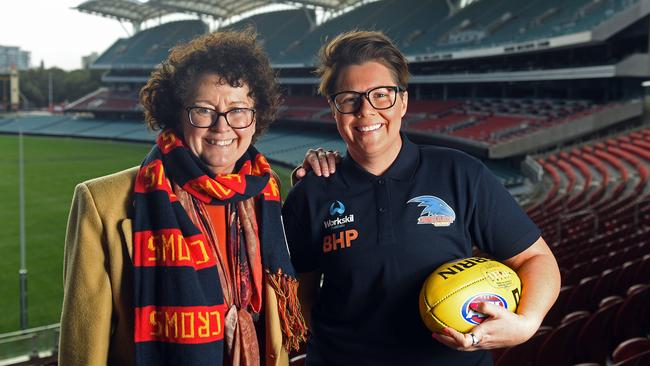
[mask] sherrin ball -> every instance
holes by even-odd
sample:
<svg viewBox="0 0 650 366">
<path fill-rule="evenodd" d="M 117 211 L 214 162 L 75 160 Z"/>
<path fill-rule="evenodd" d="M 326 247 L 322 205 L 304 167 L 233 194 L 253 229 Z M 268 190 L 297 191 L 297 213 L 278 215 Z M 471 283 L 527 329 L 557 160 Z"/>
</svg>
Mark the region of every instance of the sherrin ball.
<svg viewBox="0 0 650 366">
<path fill-rule="evenodd" d="M 421 289 L 419 303 L 420 314 L 427 328 L 433 332 L 441 332 L 443 328 L 450 327 L 465 334 L 488 317 L 471 309 L 470 305 L 485 302 L 489 302 L 503 307 L 511 312 L 515 312 L 519 302 L 521 291 L 521 282 L 518 276 L 511 268 L 497 261 L 480 257 L 471 257 L 444 263 L 428 276 Z"/>
</svg>

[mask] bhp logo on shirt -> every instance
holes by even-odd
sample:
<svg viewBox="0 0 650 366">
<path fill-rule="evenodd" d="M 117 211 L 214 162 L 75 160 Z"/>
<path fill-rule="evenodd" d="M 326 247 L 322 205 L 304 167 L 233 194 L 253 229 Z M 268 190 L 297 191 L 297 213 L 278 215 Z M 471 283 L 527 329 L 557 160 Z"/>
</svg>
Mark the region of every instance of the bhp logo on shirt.
<svg viewBox="0 0 650 366">
<path fill-rule="evenodd" d="M 358 231 L 355 229 L 346 229 L 344 230 L 325 235 L 323 238 L 323 252 L 327 253 L 350 247 L 352 243 L 358 236 Z M 324 228 L 328 230 L 341 228 L 345 228 L 349 224 L 354 222 L 354 214 L 343 216 L 346 210 L 345 205 L 340 201 L 336 200 L 329 206 L 329 213 L 331 218 L 323 221 Z"/>
</svg>

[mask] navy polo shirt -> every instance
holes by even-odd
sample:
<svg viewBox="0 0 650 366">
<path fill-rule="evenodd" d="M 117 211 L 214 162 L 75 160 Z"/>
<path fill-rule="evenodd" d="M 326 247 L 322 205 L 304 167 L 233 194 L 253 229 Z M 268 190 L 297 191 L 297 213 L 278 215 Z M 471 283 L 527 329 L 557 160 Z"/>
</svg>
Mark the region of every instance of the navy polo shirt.
<svg viewBox="0 0 650 366">
<path fill-rule="evenodd" d="M 461 352 L 449 348 L 433 339 L 420 318 L 418 308 L 419 291 L 424 280 L 433 270 L 444 262 L 472 255 L 472 243 L 498 259 L 507 259 L 523 251 L 539 238 L 540 232 L 503 186 L 481 162 L 459 151 L 440 147 L 415 145 L 402 134 L 402 148 L 396 160 L 382 176 L 371 175 L 347 155 L 334 175 L 324 178 L 309 174 L 292 189 L 283 207 L 283 218 L 293 264 L 299 273 L 316 271 L 323 274 L 323 283 L 312 311 L 312 333 L 307 350 L 307 365 L 492 365 L 491 353 L 485 351 Z"/>
</svg>

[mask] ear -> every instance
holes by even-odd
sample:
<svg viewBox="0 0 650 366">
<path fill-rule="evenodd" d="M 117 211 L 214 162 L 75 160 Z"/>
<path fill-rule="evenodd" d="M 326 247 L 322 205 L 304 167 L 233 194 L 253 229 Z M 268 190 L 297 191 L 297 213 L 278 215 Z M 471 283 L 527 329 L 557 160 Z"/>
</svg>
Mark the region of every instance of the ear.
<svg viewBox="0 0 650 366">
<path fill-rule="evenodd" d="M 401 113 L 401 117 L 404 117 L 405 113 L 406 114 L 408 102 L 408 90 L 407 92 L 406 90 L 402 92 L 400 97 L 402 101 L 401 109 L 402 107 Z"/>
</svg>

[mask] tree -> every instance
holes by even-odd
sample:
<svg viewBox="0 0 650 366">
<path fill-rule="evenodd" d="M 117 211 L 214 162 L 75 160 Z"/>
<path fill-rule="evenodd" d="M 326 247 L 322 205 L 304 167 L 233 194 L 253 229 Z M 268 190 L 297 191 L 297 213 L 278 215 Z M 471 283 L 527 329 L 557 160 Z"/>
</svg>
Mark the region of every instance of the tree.
<svg viewBox="0 0 650 366">
<path fill-rule="evenodd" d="M 49 79 L 51 74 L 52 82 L 52 102 L 56 104 L 73 101 L 95 90 L 101 86 L 101 77 L 102 71 L 98 70 L 79 70 L 67 71 L 54 67 L 49 69 L 39 68 L 30 69 L 20 73 L 20 89 L 22 94 L 36 107 L 47 107 L 49 100 Z"/>
</svg>

